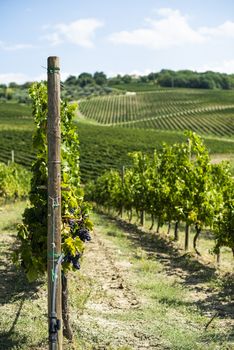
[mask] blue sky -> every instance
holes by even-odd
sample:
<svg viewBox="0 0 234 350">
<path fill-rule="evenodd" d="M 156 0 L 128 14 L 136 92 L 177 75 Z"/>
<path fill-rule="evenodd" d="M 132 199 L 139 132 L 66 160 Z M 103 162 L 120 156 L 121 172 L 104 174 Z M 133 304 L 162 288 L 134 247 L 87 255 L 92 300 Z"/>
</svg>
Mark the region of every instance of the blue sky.
<svg viewBox="0 0 234 350">
<path fill-rule="evenodd" d="M 61 61 L 62 80 L 69 75 L 77 75 L 84 71 L 92 73 L 96 71 L 103 71 L 109 76 L 119 74 L 147 74 L 152 71 L 159 71 L 164 68 L 173 69 L 191 69 L 199 71 L 211 70 L 229 73 L 234 73 L 234 0 L 228 0 L 108 0 L 45 0 L 0 0 L 1 25 L 0 38 L 0 83 L 8 83 L 13 80 L 19 83 L 31 80 L 40 80 L 46 77 L 46 70 L 41 66 L 46 66 L 47 56 L 59 56 Z"/>
</svg>

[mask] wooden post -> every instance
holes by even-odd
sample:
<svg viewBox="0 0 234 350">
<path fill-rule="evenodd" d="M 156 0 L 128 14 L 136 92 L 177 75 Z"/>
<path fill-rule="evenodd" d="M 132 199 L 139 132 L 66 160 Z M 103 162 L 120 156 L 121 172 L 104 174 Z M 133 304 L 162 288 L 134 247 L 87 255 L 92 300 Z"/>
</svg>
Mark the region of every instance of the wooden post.
<svg viewBox="0 0 234 350">
<path fill-rule="evenodd" d="M 60 124 L 60 84 L 59 61 L 59 57 L 48 57 L 48 113 L 47 130 L 48 152 L 48 237 L 47 241 L 48 259 L 48 305 L 49 327 L 49 350 L 62 350 L 62 336 L 61 285 L 61 264 L 58 268 L 57 278 L 55 274 L 55 269 L 58 258 L 61 254 L 61 175 L 60 152 L 61 137 Z M 53 311 L 53 295 L 54 285 L 56 285 L 55 314 Z"/>
<path fill-rule="evenodd" d="M 178 230 L 179 226 L 179 222 L 177 221 L 175 222 L 174 235 L 174 241 L 178 241 L 179 239 Z"/>
<path fill-rule="evenodd" d="M 11 150 L 11 160 L 13 164 L 14 162 L 14 158 L 15 160 L 14 154 L 14 150 Z"/>
<path fill-rule="evenodd" d="M 145 211 L 143 210 L 141 210 L 140 215 L 140 225 L 143 226 L 144 226 L 145 222 Z"/>
<path fill-rule="evenodd" d="M 185 230 L 185 245 L 184 247 L 185 251 L 188 251 L 189 245 L 189 241 L 190 227 L 188 223 L 186 223 Z"/>
<path fill-rule="evenodd" d="M 189 240 L 190 230 L 190 226 L 187 222 L 185 228 L 185 240 L 184 247 L 185 251 L 188 251 L 189 247 Z M 188 147 L 188 152 L 189 162 L 191 162 L 191 142 L 190 138 L 187 139 Z"/>
<path fill-rule="evenodd" d="M 121 174 L 122 185 L 122 189 L 123 191 L 124 183 L 125 168 L 125 167 L 123 164 Z M 122 219 L 123 217 L 124 208 L 124 204 L 123 202 L 122 201 L 121 206 L 120 215 Z"/>
</svg>

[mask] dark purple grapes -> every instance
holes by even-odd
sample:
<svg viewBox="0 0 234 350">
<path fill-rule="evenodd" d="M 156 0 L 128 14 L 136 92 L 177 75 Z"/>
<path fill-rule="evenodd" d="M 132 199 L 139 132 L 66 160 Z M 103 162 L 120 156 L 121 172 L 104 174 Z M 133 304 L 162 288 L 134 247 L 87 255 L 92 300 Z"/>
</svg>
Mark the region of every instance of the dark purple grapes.
<svg viewBox="0 0 234 350">
<path fill-rule="evenodd" d="M 74 214 L 75 212 L 75 208 L 70 208 L 69 210 L 70 214 Z"/>
<path fill-rule="evenodd" d="M 80 266 L 79 259 L 74 258 L 72 261 L 73 267 L 78 270 L 80 269 Z"/>
<path fill-rule="evenodd" d="M 88 230 L 84 228 L 80 229 L 77 232 L 78 237 L 84 242 L 86 241 L 90 241 L 91 240 L 91 236 L 90 235 L 89 230 Z"/>
<path fill-rule="evenodd" d="M 76 223 L 74 219 L 70 219 L 69 218 L 68 223 L 70 227 L 72 233 L 73 231 L 75 226 L 75 222 Z"/>
<path fill-rule="evenodd" d="M 72 256 L 69 252 L 65 257 L 63 261 L 66 262 L 71 263 L 75 269 L 79 270 L 80 268 L 80 264 L 79 260 L 81 256 L 78 252 L 75 256 Z"/>
</svg>

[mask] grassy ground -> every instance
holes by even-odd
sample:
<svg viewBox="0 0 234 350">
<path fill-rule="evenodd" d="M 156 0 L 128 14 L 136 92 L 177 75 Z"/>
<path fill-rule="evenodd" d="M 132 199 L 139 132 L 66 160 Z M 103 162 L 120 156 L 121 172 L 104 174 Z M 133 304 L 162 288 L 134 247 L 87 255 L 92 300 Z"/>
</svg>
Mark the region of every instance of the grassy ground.
<svg viewBox="0 0 234 350">
<path fill-rule="evenodd" d="M 131 349 L 205 349 L 233 349 L 234 341 L 232 330 L 233 325 L 233 313 L 231 301 L 234 286 L 230 274 L 218 275 L 214 265 L 199 261 L 189 254 L 184 255 L 166 239 L 152 235 L 120 220 L 112 220 L 106 217 L 95 216 L 96 228 L 96 233 L 102 244 L 100 249 L 106 248 L 106 256 L 110 257 L 117 271 L 112 277 L 116 282 L 116 273 L 120 278 L 115 288 L 125 291 L 126 300 L 130 291 L 134 293 L 129 298 L 134 301 L 132 307 L 123 303 L 116 304 L 114 295 L 105 288 L 94 286 L 84 315 L 80 320 L 79 326 L 82 336 L 93 343 L 106 344 L 127 346 Z M 94 267 L 88 255 L 84 262 L 95 271 L 87 274 L 92 276 L 95 282 L 100 283 L 98 267 Z M 105 283 L 108 283 L 108 273 L 99 261 L 105 275 Z M 89 333 L 82 331 L 89 324 L 93 325 Z M 110 304 L 106 305 L 103 301 L 107 294 L 110 299 Z M 208 327 L 208 323 L 215 314 L 217 316 Z M 100 326 L 104 324 L 104 330 Z M 103 295 L 99 294 L 102 289 Z"/>
<path fill-rule="evenodd" d="M 0 208 L 1 212 L 0 227 L 0 269 L 1 273 L 0 296 L 0 350 L 17 349 L 34 349 L 34 345 L 41 344 L 42 340 L 46 338 L 46 331 L 45 327 L 41 327 L 41 323 L 46 321 L 45 315 L 46 311 L 45 286 L 41 282 L 30 284 L 28 283 L 23 273 L 20 273 L 13 265 L 11 260 L 12 252 L 16 245 L 15 238 L 16 226 L 21 220 L 21 216 L 26 204 L 25 202 L 17 202 L 13 204 L 8 204 Z"/>
<path fill-rule="evenodd" d="M 208 350 L 230 350 L 234 348 L 233 320 L 234 314 L 232 301 L 233 291 L 233 281 L 230 273 L 224 273 L 230 267 L 226 266 L 222 273 L 218 273 L 211 262 L 196 259 L 192 254 L 183 254 L 179 248 L 171 243 L 168 237 L 156 235 L 120 220 L 101 215 L 94 214 L 95 230 L 92 241 L 87 247 L 80 272 L 70 274 L 70 291 L 71 321 L 74 334 L 74 344 L 65 343 L 64 349 L 85 350 L 141 350 L 145 349 L 198 350 L 206 348 Z M 46 318 L 47 306 L 45 280 L 29 285 L 22 272 L 16 270 L 11 264 L 11 253 L 16 244 L 15 239 L 16 225 L 20 220 L 26 202 L 19 202 L 1 207 L 0 226 L 1 275 L 0 294 L 0 349 L 43 350 L 47 348 L 47 322 Z M 208 324 L 214 315 L 212 322 Z"/>
<path fill-rule="evenodd" d="M 197 241 L 197 249 L 200 253 L 201 257 L 196 254 L 193 247 L 193 240 L 195 233 L 194 227 L 191 227 L 189 238 L 188 251 L 185 253 L 206 264 L 213 264 L 218 269 L 222 272 L 225 273 L 232 271 L 234 266 L 233 255 L 231 249 L 226 247 L 221 247 L 221 262 L 218 266 L 217 262 L 217 258 L 215 254 L 213 254 L 214 242 L 214 237 L 212 232 L 208 229 L 202 231 Z M 170 229 L 168 233 L 168 225 L 163 225 L 160 229 L 160 236 L 168 242 L 173 243 L 174 247 L 184 254 L 185 228 L 185 224 L 180 224 L 179 229 L 179 237 L 178 242 L 174 242 L 174 225 L 173 222 Z M 146 215 L 145 219 L 144 230 L 151 235 L 157 235 L 156 230 L 157 223 L 156 221 L 152 231 L 149 229 L 152 223 L 150 217 Z M 135 225 L 139 224 L 139 219 L 133 215 L 132 221 Z M 128 219 L 126 214 L 124 214 L 123 218 L 127 223 Z"/>
</svg>

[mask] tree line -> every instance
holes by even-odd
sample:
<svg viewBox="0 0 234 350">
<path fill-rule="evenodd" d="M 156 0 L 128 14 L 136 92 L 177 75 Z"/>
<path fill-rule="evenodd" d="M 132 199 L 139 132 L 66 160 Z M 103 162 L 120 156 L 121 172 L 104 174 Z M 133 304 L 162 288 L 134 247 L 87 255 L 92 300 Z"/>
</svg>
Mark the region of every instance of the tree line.
<svg viewBox="0 0 234 350">
<path fill-rule="evenodd" d="M 62 83 L 62 96 L 70 100 L 95 95 L 106 95 L 112 93 L 117 93 L 116 89 L 119 87 L 128 89 L 132 83 L 137 87 L 149 86 L 168 88 L 189 88 L 212 89 L 220 89 L 229 90 L 234 88 L 234 74 L 228 74 L 209 71 L 201 73 L 189 70 L 185 70 L 175 71 L 167 69 L 163 69 L 159 72 L 152 72 L 147 75 L 139 76 L 127 74 L 123 75 L 117 75 L 113 77 L 108 77 L 103 71 L 92 73 L 84 72 L 78 75 L 71 75 Z M 16 100 L 21 103 L 29 103 L 28 90 L 32 83 L 27 81 L 23 84 L 19 84 L 12 82 L 8 84 L 4 84 L 0 82 L 0 101 Z"/>
<path fill-rule="evenodd" d="M 147 75 L 136 77 L 138 76 L 124 75 L 118 75 L 114 78 L 110 78 L 108 82 L 111 85 L 116 85 L 116 87 L 121 84 L 128 84 L 132 83 L 143 84 L 147 84 L 154 85 L 160 87 L 175 88 L 189 88 L 212 89 L 224 89 L 226 90 L 234 88 L 234 74 L 230 75 L 223 73 L 209 71 L 201 73 L 195 72 L 197 71 L 185 70 L 175 71 L 167 69 L 164 69 L 156 73 L 152 72 Z"/>
</svg>

